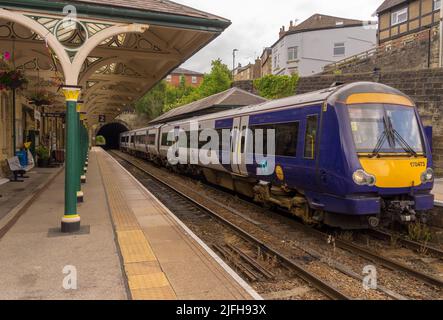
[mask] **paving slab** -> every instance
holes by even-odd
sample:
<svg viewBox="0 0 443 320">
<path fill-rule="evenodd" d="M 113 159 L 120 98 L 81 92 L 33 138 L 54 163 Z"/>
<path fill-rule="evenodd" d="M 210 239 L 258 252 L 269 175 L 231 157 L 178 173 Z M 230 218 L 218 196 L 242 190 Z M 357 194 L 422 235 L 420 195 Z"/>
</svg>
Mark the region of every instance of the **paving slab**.
<svg viewBox="0 0 443 320">
<path fill-rule="evenodd" d="M 98 170 L 96 158 L 93 152 L 89 158 L 88 183 L 83 186 L 86 202 L 79 206 L 79 210 L 82 220 L 82 226 L 90 226 L 90 233 L 85 235 L 76 235 L 48 237 L 49 229 L 59 228 L 64 209 L 64 175 L 60 174 L 55 179 L 27 209 L 16 223 L 3 237 L 0 241 L 0 299 L 54 299 L 58 300 L 81 299 L 128 299 L 128 293 L 117 248 L 105 194 Z M 73 275 L 72 270 L 76 270 L 77 280 L 77 290 L 66 290 L 63 285 L 66 275 Z"/>
<path fill-rule="evenodd" d="M 140 232 L 144 233 L 146 246 L 152 250 L 155 261 L 150 260 L 153 256 L 140 254 L 135 267 L 133 261 L 129 261 L 133 256 L 124 257 L 125 269 L 129 279 L 131 292 L 136 299 L 155 299 L 170 298 L 184 300 L 189 298 L 207 300 L 247 300 L 259 297 L 237 274 L 220 260 L 215 258 L 215 253 L 207 247 L 188 229 L 162 204 L 115 160 L 108 154 L 103 151 L 96 151 L 103 179 L 107 190 L 113 218 L 117 231 L 123 221 L 137 219 L 137 225 L 131 224 L 131 232 Z M 137 233 L 137 243 L 143 242 L 139 233 Z M 137 276 L 129 275 L 137 268 Z M 123 220 L 122 215 L 127 215 Z M 137 248 L 132 248 L 134 253 Z M 126 250 L 131 248 L 129 244 Z M 144 290 L 142 293 L 136 290 Z"/>
</svg>

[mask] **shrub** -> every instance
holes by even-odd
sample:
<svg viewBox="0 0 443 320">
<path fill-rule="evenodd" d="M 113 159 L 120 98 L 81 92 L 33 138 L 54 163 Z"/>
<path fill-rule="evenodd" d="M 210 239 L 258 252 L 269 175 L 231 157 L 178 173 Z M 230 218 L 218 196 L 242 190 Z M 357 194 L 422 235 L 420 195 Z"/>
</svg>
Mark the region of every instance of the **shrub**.
<svg viewBox="0 0 443 320">
<path fill-rule="evenodd" d="M 262 97 L 269 99 L 277 99 L 286 97 L 291 96 L 296 94 L 296 90 L 299 79 L 299 75 L 295 74 L 291 76 L 283 75 L 285 76 L 273 75 L 267 75 L 261 78 L 254 81 L 254 86 Z"/>
<path fill-rule="evenodd" d="M 95 140 L 97 146 L 102 146 L 106 145 L 106 138 L 105 140 L 104 136 L 97 136 Z"/>
<path fill-rule="evenodd" d="M 39 159 L 44 160 L 48 160 L 50 157 L 50 152 L 48 148 L 42 145 L 41 145 L 37 147 L 35 151 Z"/>
</svg>

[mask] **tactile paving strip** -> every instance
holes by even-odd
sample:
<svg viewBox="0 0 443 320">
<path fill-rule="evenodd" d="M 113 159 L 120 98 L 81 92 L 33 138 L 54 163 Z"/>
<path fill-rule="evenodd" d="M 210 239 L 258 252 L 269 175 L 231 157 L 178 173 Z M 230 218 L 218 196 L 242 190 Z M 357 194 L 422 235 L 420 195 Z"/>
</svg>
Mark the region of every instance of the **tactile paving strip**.
<svg viewBox="0 0 443 320">
<path fill-rule="evenodd" d="M 137 220 L 135 215 L 129 206 L 109 165 L 103 158 L 99 156 L 98 161 L 106 192 L 113 222 L 116 231 L 118 243 L 122 256 L 126 275 L 128 279 L 128 283 L 132 298 L 136 300 L 173 300 L 177 299 L 176 295 L 166 276 L 162 271 L 155 255 Z"/>
</svg>

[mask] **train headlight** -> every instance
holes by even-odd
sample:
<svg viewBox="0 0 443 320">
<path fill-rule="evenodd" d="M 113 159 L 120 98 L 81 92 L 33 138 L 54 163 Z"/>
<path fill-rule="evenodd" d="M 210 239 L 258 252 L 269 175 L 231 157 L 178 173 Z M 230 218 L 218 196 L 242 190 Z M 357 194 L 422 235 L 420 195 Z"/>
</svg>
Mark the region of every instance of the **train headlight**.
<svg viewBox="0 0 443 320">
<path fill-rule="evenodd" d="M 357 170 L 353 175 L 353 180 L 357 185 L 364 186 L 373 186 L 376 184 L 376 180 L 375 176 L 371 175 L 367 173 L 363 170 Z"/>
<path fill-rule="evenodd" d="M 432 168 L 428 168 L 421 176 L 421 180 L 423 183 L 432 182 L 434 178 L 434 172 Z"/>
</svg>

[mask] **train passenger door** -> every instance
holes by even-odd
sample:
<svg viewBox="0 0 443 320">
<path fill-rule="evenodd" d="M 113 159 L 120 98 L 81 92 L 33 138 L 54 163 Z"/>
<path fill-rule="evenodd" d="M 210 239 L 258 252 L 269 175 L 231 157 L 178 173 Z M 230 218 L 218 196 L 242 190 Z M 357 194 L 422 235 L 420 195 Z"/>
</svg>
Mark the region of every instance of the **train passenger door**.
<svg viewBox="0 0 443 320">
<path fill-rule="evenodd" d="M 231 166 L 233 173 L 240 175 L 247 176 L 248 174 L 246 160 L 247 146 L 248 140 L 247 142 L 248 137 L 247 133 L 249 121 L 249 116 L 240 117 L 234 118 L 233 124 L 233 128 L 231 138 Z"/>
</svg>

